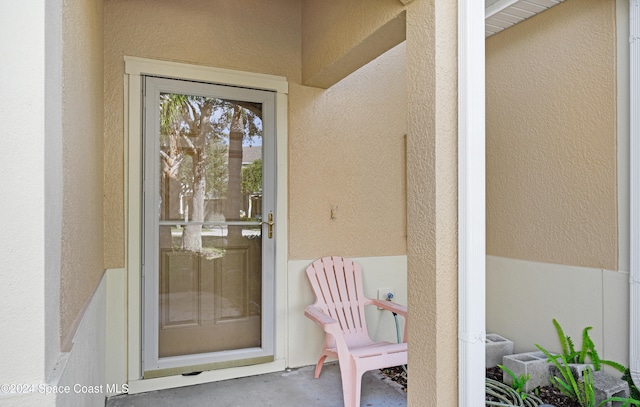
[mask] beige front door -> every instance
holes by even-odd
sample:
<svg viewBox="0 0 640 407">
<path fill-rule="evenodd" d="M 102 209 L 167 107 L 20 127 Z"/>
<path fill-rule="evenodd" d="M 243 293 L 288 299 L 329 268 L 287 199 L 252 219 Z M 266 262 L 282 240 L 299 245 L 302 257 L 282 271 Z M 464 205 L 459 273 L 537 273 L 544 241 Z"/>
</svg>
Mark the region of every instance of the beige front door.
<svg viewBox="0 0 640 407">
<path fill-rule="evenodd" d="M 145 80 L 144 235 L 144 377 L 151 377 L 273 361 L 273 271 L 274 257 L 273 230 L 275 162 L 274 135 L 274 96 L 272 92 L 150 77 Z"/>
</svg>

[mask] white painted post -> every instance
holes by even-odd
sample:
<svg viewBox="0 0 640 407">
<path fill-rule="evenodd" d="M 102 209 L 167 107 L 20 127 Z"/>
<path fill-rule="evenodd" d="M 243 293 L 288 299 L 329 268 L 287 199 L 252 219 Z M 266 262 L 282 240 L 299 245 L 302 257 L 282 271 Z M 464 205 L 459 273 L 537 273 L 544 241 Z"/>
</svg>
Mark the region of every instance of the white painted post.
<svg viewBox="0 0 640 407">
<path fill-rule="evenodd" d="M 630 9 L 630 116 L 630 360 L 629 364 L 631 375 L 636 386 L 640 386 L 640 252 L 638 248 L 640 243 L 640 117 L 638 113 L 640 108 L 640 7 L 639 0 L 630 0 Z"/>
<path fill-rule="evenodd" d="M 458 357 L 459 375 L 459 406 L 464 407 L 476 406 L 483 402 L 485 395 L 485 267 L 486 262 L 485 225 L 485 50 L 484 19 L 485 15 L 484 2 L 475 0 L 458 0 L 458 7 L 458 154 L 458 220 L 459 224 L 458 237 L 458 285 L 459 353 Z"/>
</svg>

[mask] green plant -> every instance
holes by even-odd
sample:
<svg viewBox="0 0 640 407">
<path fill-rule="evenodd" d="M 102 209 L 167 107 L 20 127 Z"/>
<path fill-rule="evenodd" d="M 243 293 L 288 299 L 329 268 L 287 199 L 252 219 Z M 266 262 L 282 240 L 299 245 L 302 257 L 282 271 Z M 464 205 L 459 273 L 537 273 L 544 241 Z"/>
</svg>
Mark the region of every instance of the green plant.
<svg viewBox="0 0 640 407">
<path fill-rule="evenodd" d="M 595 397 L 595 393 L 593 385 L 593 373 L 592 368 L 588 367 L 584 372 L 582 381 L 578 381 L 579 386 L 578 386 L 580 393 L 578 397 L 578 401 L 581 406 L 586 407 L 595 407 L 596 403 Z"/>
<path fill-rule="evenodd" d="M 611 401 L 611 402 L 615 402 L 622 403 L 621 407 L 636 406 L 640 406 L 640 401 L 630 397 L 630 398 L 615 397 L 611 397 L 601 402 L 598 406 L 602 406 Z"/>
<path fill-rule="evenodd" d="M 526 384 L 530 378 L 530 374 L 526 375 L 522 374 L 518 378 L 513 371 L 506 367 L 502 365 L 498 364 L 498 367 L 512 377 L 513 381 L 511 386 L 520 396 L 522 400 L 525 400 L 527 396 L 526 388 Z"/>
<path fill-rule="evenodd" d="M 550 381 L 555 386 L 565 395 L 575 400 L 583 407 L 595 407 L 595 394 L 593 386 L 593 373 L 591 367 L 587 367 L 584 371 L 582 380 L 575 377 L 571 369 L 569 360 L 564 354 L 558 355 L 553 355 L 541 346 L 536 344 L 536 347 L 546 355 L 548 359 L 557 369 L 562 377 L 555 376 L 551 376 Z"/>
<path fill-rule="evenodd" d="M 630 372 L 629 368 L 626 368 L 624 373 L 621 379 L 627 382 L 629 386 L 630 392 L 630 398 L 634 399 L 635 400 L 640 401 L 640 390 L 636 387 L 632 378 Z"/>
<path fill-rule="evenodd" d="M 590 326 L 583 329 L 582 334 L 582 346 L 580 351 L 576 351 L 571 337 L 567 336 L 556 319 L 553 319 L 553 323 L 556 329 L 559 338 L 564 359 L 570 363 L 574 363 L 585 364 L 588 358 L 593 365 L 594 370 L 597 371 L 601 370 L 602 365 L 607 365 L 612 367 L 621 372 L 625 372 L 625 367 L 617 362 L 603 359 L 600 358 L 595 348 L 595 344 L 589 335 Z"/>
</svg>

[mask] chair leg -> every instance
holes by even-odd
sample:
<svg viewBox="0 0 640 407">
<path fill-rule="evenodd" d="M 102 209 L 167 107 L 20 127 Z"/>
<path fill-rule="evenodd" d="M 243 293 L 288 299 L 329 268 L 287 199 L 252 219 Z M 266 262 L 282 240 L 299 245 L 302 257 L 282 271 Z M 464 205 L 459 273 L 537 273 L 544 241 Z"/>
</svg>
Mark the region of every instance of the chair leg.
<svg viewBox="0 0 640 407">
<path fill-rule="evenodd" d="M 355 391 L 356 384 L 355 381 L 355 373 L 356 373 L 354 364 L 352 360 L 340 360 L 339 363 L 341 374 L 343 392 L 344 406 L 347 407 L 359 407 L 359 398 L 359 393 L 356 398 Z"/>
<path fill-rule="evenodd" d="M 323 367 L 323 364 L 327 356 L 328 355 L 324 354 L 319 358 L 319 360 L 316 365 L 315 374 L 314 378 L 318 378 L 320 374 Z"/>
<path fill-rule="evenodd" d="M 356 407 L 360 407 L 361 395 L 361 386 L 362 376 L 364 372 L 359 371 L 358 372 L 357 367 L 352 374 L 354 385 L 353 397 L 354 401 L 353 405 Z"/>
</svg>

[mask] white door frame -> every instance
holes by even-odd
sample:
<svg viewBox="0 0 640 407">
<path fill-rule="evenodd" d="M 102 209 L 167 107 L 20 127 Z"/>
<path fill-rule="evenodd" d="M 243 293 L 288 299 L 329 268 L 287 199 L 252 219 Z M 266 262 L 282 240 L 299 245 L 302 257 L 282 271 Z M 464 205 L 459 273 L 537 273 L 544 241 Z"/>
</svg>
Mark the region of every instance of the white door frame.
<svg viewBox="0 0 640 407">
<path fill-rule="evenodd" d="M 125 127 L 125 197 L 126 213 L 125 220 L 126 232 L 127 310 L 127 374 L 130 394 L 167 388 L 177 387 L 283 370 L 286 366 L 286 319 L 287 221 L 287 103 L 288 85 L 286 78 L 275 76 L 133 57 L 125 57 L 124 93 Z M 141 351 L 142 331 L 141 238 L 142 234 L 141 223 L 142 196 L 141 191 L 142 169 L 142 80 L 144 75 L 150 75 L 274 91 L 276 95 L 276 156 L 277 160 L 275 230 L 276 247 L 275 302 L 275 362 L 256 365 L 209 371 L 193 376 L 173 376 L 142 380 L 142 355 Z"/>
<path fill-rule="evenodd" d="M 195 95 L 229 100 L 260 103 L 263 112 L 262 123 L 262 147 L 264 176 L 263 180 L 264 186 L 262 202 L 264 213 L 274 212 L 275 205 L 275 162 L 275 92 L 205 83 L 146 76 L 144 93 L 146 98 L 144 118 L 145 128 L 143 133 L 145 162 L 144 167 L 145 182 L 144 217 L 144 269 L 143 344 L 143 367 L 145 377 L 155 377 L 182 372 L 187 366 L 193 371 L 213 370 L 214 366 L 230 365 L 242 360 L 245 365 L 263 363 L 274 355 L 274 299 L 275 239 L 269 238 L 264 234 L 262 240 L 262 269 L 261 346 L 220 352 L 203 353 L 166 357 L 159 357 L 159 290 L 160 282 L 159 267 L 160 249 L 158 245 L 160 224 L 157 210 L 160 206 L 159 139 L 160 112 L 158 108 L 161 92 L 168 92 L 176 94 Z"/>
</svg>

